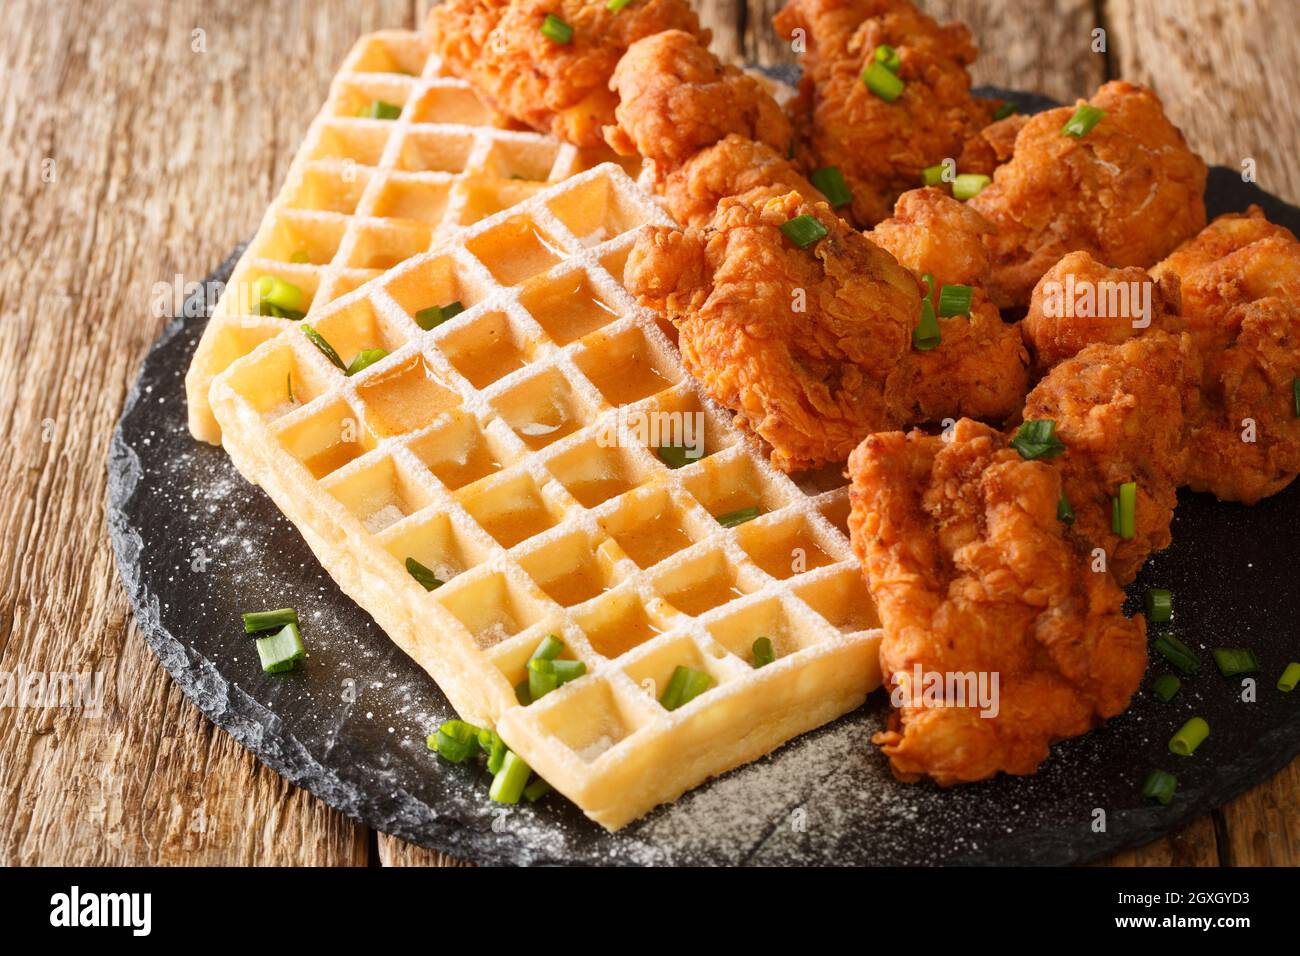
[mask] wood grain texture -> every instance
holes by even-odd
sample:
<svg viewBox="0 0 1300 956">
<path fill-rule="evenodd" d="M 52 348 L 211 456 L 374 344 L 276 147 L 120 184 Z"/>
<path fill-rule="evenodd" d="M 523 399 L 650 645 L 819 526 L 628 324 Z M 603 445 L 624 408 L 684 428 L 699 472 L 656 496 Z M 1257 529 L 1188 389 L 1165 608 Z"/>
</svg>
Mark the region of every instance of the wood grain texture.
<svg viewBox="0 0 1300 956">
<path fill-rule="evenodd" d="M 365 31 L 419 24 L 428 0 L 298 1 L 12 0 L 0 44 L 0 231 L 0 421 L 0 673 L 96 671 L 106 687 L 103 716 L 56 710 L 0 708 L 0 862 L 11 864 L 181 864 L 456 865 L 454 859 L 367 831 L 266 770 L 201 715 L 174 686 L 132 623 L 106 538 L 103 503 L 108 439 L 139 362 L 165 321 L 150 311 L 153 286 L 178 274 L 197 280 L 255 229 L 347 48 Z M 974 71 L 977 82 L 1039 90 L 1062 99 L 1085 95 L 1109 73 L 1153 83 L 1197 150 L 1219 163 L 1255 156 L 1265 189 L 1300 199 L 1300 172 L 1286 162 L 1300 117 L 1293 86 L 1300 32 L 1288 3 L 1055 0 L 994 4 L 983 0 L 928 0 L 930 13 L 969 22 L 983 51 Z M 1300 767 L 1292 765 L 1271 781 L 1166 839 L 1111 861 L 1122 865 L 1300 863 Z M 769 27 L 774 0 L 709 0 L 699 5 L 720 54 L 732 61 L 781 62 L 792 55 Z M 1088 52 L 1091 30 L 1100 23 L 1108 29 L 1109 59 Z M 197 28 L 206 52 L 195 52 Z"/>
</svg>

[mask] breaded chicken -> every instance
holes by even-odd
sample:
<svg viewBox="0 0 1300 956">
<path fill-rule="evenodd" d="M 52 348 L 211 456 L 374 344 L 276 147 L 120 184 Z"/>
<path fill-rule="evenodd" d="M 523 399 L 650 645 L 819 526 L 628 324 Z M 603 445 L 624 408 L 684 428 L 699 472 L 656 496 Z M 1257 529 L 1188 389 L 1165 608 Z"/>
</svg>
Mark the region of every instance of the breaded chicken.
<svg viewBox="0 0 1300 956">
<path fill-rule="evenodd" d="M 966 140 L 989 122 L 993 105 L 971 97 L 968 67 L 977 57 L 968 28 L 956 22 L 941 26 L 906 0 L 789 0 L 773 21 L 778 33 L 787 39 L 806 39 L 800 95 L 789 107 L 800 141 L 798 157 L 808 170 L 832 166 L 839 168 L 853 197 L 846 211 L 859 226 L 870 226 L 888 217 L 899 194 L 920 184 L 922 170 L 947 158 L 957 159 Z M 898 76 L 905 86 L 892 103 L 871 91 L 861 77 L 882 45 L 898 52 Z"/>
<path fill-rule="evenodd" d="M 867 237 L 890 252 L 899 262 L 917 275 L 931 274 L 938 285 L 960 284 L 978 287 L 987 283 L 992 263 L 985 242 L 992 231 L 991 224 L 968 205 L 958 201 L 935 187 L 909 190 L 899 197 L 891 215 L 866 233 Z"/>
<path fill-rule="evenodd" d="M 1075 137 L 1061 132 L 1077 108 L 1064 107 L 1037 114 L 1026 121 L 1017 136 L 1011 160 L 997 168 L 992 183 L 968 202 L 998 230 L 989 243 L 994 258 L 990 295 L 1000 307 L 1025 305 L 1042 274 L 1069 252 L 1085 251 L 1107 265 L 1150 267 L 1204 226 L 1206 167 L 1167 118 L 1158 97 L 1149 89 L 1115 80 L 1102 86 L 1088 103 L 1105 114 L 1087 134 Z"/>
<path fill-rule="evenodd" d="M 948 438 L 896 432 L 869 435 L 850 458 L 852 541 L 883 624 L 881 663 L 886 684 L 898 703 L 887 730 L 874 738 L 889 758 L 894 775 L 907 782 L 927 777 L 944 786 L 989 778 L 998 773 L 1032 774 L 1048 756 L 1050 743 L 1082 733 L 1126 709 L 1146 666 L 1145 621 L 1122 616 L 1123 593 L 1109 575 L 1091 572 L 1085 548 L 1056 516 L 1062 473 L 1047 462 L 1023 460 L 993 428 L 962 419 Z M 961 675 L 997 677 L 996 714 L 970 699 L 925 700 L 915 680 L 917 668 L 922 675 Z"/>
<path fill-rule="evenodd" d="M 1034 367 L 1042 373 L 1091 344 L 1101 342 L 1116 344 L 1154 330 L 1179 333 L 1184 327 L 1180 312 L 1180 284 L 1175 273 L 1166 273 L 1159 282 L 1140 267 L 1114 268 L 1101 264 L 1086 251 L 1069 253 L 1043 275 L 1034 289 L 1021 330 L 1034 359 Z"/>
<path fill-rule="evenodd" d="M 1057 436 L 1067 451 L 1049 462 L 1062 473 L 1062 489 L 1074 514 L 1072 531 L 1090 547 L 1104 549 L 1108 571 L 1121 586 L 1131 582 L 1150 554 L 1168 546 L 1176 495 L 1189 458 L 1183 439 L 1185 415 L 1196 409 L 1199 359 L 1190 336 L 1155 332 L 1117 344 L 1093 343 L 1058 365 L 1029 393 L 1023 413 L 1024 421 L 1053 419 Z M 1136 482 L 1135 534 L 1127 541 L 1112 529 L 1112 497 L 1118 496 L 1121 484 Z"/>
<path fill-rule="evenodd" d="M 1019 133 L 1030 117 L 1024 114 L 1014 114 L 984 127 L 968 138 L 957 161 L 956 172 L 992 176 L 998 167 L 1009 160 L 1014 153 L 1015 141 Z"/>
<path fill-rule="evenodd" d="M 444 0 L 430 8 L 425 31 L 434 52 L 443 58 L 448 71 L 470 82 L 481 97 L 497 111 L 542 132 L 548 132 L 584 148 L 602 144 L 602 128 L 613 123 L 617 96 L 608 86 L 620 59 L 635 40 L 666 30 L 683 30 L 709 43 L 710 31 L 702 30 L 688 0 L 639 0 L 618 10 L 608 10 L 605 0 Z M 568 42 L 560 42 L 541 32 L 549 14 L 573 31 Z"/>
<path fill-rule="evenodd" d="M 761 190 L 755 195 L 725 198 L 706 229 L 647 229 L 638 239 L 625 270 L 628 287 L 645 304 L 664 312 L 678 330 L 683 363 L 712 397 L 735 412 L 737 424 L 771 445 L 773 464 L 789 472 L 845 461 L 855 445 L 869 432 L 895 426 L 908 407 L 911 372 L 906 360 L 922 300 L 919 285 L 893 258 L 842 221 L 824 203 L 810 204 L 796 192 L 773 197 Z M 827 233 L 808 248 L 798 248 L 779 228 L 799 216 L 812 217 Z"/>
<path fill-rule="evenodd" d="M 767 189 L 779 194 L 795 191 L 811 202 L 825 201 L 823 195 L 781 154 L 768 145 L 736 134 L 731 134 L 715 144 L 694 154 L 681 166 L 672 170 L 655 184 L 670 214 L 682 225 L 703 226 L 712 218 L 721 200 L 729 196 L 741 195 L 756 189 Z"/>
</svg>

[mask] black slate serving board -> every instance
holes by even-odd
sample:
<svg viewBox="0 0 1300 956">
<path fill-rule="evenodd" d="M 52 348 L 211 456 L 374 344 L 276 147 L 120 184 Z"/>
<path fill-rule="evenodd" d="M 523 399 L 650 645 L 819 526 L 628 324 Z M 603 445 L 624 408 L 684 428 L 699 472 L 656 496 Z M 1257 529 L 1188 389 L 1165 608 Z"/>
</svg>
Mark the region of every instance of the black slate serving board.
<svg viewBox="0 0 1300 956">
<path fill-rule="evenodd" d="M 889 705 L 880 691 L 856 712 L 695 790 L 615 834 L 607 833 L 554 793 L 536 805 L 502 808 L 487 801 L 487 772 L 442 763 L 424 747 L 428 731 L 454 714 L 438 688 L 330 581 L 297 533 L 264 495 L 244 482 L 221 450 L 194 442 L 187 432 L 182 379 L 215 297 L 207 283 L 148 353 L 113 438 L 108 465 L 108 526 L 122 578 L 144 636 L 174 679 L 203 712 L 275 771 L 353 818 L 382 831 L 477 862 L 541 864 L 1058 864 L 1082 862 L 1149 841 L 1197 817 L 1269 776 L 1300 752 L 1300 691 L 1284 696 L 1273 687 L 1284 665 L 1300 658 L 1300 636 L 1276 609 L 1293 606 L 1300 594 L 1292 569 L 1300 555 L 1300 484 L 1252 508 L 1220 504 L 1205 495 L 1181 494 L 1171 547 L 1151 561 L 1130 591 L 1130 612 L 1150 585 L 1174 590 L 1178 635 L 1201 654 L 1206 666 L 1168 706 L 1153 699 L 1146 687 L 1168 667 L 1157 660 L 1128 712 L 1082 738 L 1061 743 L 1036 777 L 1001 779 L 947 791 L 895 782 L 868 737 L 883 725 Z M 241 611 L 289 605 L 299 608 L 310 657 L 296 673 L 265 675 L 240 624 Z M 1300 232 L 1300 212 L 1222 168 L 1213 168 L 1206 194 L 1211 216 L 1259 202 L 1271 219 Z M 1243 703 L 1239 683 L 1218 677 L 1207 652 L 1215 646 L 1250 646 L 1262 662 L 1256 703 Z M 1192 759 L 1171 756 L 1166 741 L 1192 715 L 1205 716 L 1213 731 Z M 1170 807 L 1146 805 L 1137 790 L 1152 767 L 1177 772 L 1180 790 Z M 1028 111 L 1053 105 L 1042 97 L 981 90 L 1014 98 Z M 238 250 L 209 279 L 223 281 L 230 275 Z"/>
</svg>

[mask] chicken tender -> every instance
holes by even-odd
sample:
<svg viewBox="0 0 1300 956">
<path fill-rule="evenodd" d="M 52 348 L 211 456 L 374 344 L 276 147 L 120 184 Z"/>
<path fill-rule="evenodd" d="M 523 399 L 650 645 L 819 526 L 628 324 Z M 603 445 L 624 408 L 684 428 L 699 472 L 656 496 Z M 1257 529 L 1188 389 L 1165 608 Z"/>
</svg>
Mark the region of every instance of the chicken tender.
<svg viewBox="0 0 1300 956">
<path fill-rule="evenodd" d="M 1070 106 L 1039 113 L 1026 121 L 1016 138 L 1012 160 L 997 168 L 992 183 L 968 202 L 993 223 L 998 232 L 988 242 L 994 259 L 990 295 L 998 307 L 1025 306 L 1038 279 L 1067 253 L 1084 250 L 1106 265 L 1150 267 L 1205 225 L 1206 165 L 1186 144 L 1180 131 L 1166 118 L 1160 101 L 1151 90 L 1118 80 L 1103 85 L 1088 103 L 1105 114 L 1085 136 L 1066 135 L 1061 131 L 1076 111 Z"/>
<path fill-rule="evenodd" d="M 617 94 L 608 87 L 618 61 L 636 40 L 666 30 L 682 30 L 708 43 L 710 32 L 701 28 L 688 0 L 640 0 L 621 9 L 609 11 L 604 0 L 444 0 L 430 8 L 425 35 L 450 72 L 470 82 L 481 97 L 497 111 L 542 132 L 549 132 L 582 148 L 602 145 L 602 129 L 614 122 Z M 558 42 L 540 31 L 549 14 L 573 30 L 569 42 Z"/>
<path fill-rule="evenodd" d="M 898 704 L 887 731 L 876 736 L 897 777 L 908 782 L 927 777 L 944 786 L 986 779 L 998 773 L 1032 774 L 1048 756 L 1050 743 L 1082 733 L 1126 709 L 1146 666 L 1145 620 L 1125 618 L 1120 609 L 1125 596 L 1109 575 L 1091 572 L 1083 546 L 1056 516 L 1062 473 L 1047 462 L 1022 460 L 992 428 L 962 419 L 947 438 L 894 432 L 869 435 L 850 457 L 852 541 L 883 624 L 881 663 L 886 684 Z M 914 678 L 921 675 L 987 677 L 997 676 L 996 713 L 981 714 L 981 705 L 968 699 L 925 700 Z"/>
<path fill-rule="evenodd" d="M 899 194 L 918 185 L 923 169 L 960 155 L 964 142 L 989 122 L 993 104 L 972 98 L 967 68 L 977 57 L 968 28 L 956 22 L 941 26 L 906 0 L 789 0 L 773 21 L 779 35 L 791 40 L 799 30 L 807 42 L 799 97 L 789 105 L 800 138 L 799 158 L 807 169 L 832 166 L 839 168 L 853 197 L 848 211 L 859 226 L 871 226 L 888 217 Z M 861 77 L 880 46 L 894 47 L 898 55 L 898 75 L 904 90 L 890 103 L 869 89 Z"/>
<path fill-rule="evenodd" d="M 669 213 L 682 225 L 705 226 L 713 216 L 722 199 L 763 188 L 777 194 L 797 192 L 810 202 L 822 202 L 825 198 L 797 169 L 794 165 L 770 146 L 736 134 L 730 134 L 719 142 L 695 154 L 681 166 L 672 170 L 657 185 Z"/>
</svg>

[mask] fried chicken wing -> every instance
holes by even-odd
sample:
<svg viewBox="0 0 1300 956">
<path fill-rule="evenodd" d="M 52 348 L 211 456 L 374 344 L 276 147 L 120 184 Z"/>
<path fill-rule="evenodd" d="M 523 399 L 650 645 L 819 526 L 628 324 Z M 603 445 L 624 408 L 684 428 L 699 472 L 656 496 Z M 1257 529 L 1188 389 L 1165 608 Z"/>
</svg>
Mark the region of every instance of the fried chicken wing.
<svg viewBox="0 0 1300 956">
<path fill-rule="evenodd" d="M 636 40 L 666 30 L 683 30 L 708 43 L 710 31 L 702 30 L 688 0 L 640 0 L 616 11 L 608 9 L 604 0 L 444 0 L 430 8 L 425 33 L 450 72 L 470 82 L 482 98 L 497 111 L 542 132 L 548 132 L 584 148 L 602 144 L 602 128 L 613 123 L 617 94 L 608 87 L 620 58 Z M 557 42 L 540 31 L 549 14 L 573 30 L 569 42 Z"/>
<path fill-rule="evenodd" d="M 959 155 L 966 140 L 989 122 L 992 106 L 971 96 L 968 68 L 977 55 L 968 28 L 955 22 L 941 26 L 906 0 L 790 0 L 773 20 L 778 33 L 787 39 L 806 38 L 800 96 L 789 106 L 800 140 L 799 157 L 807 169 L 834 166 L 841 171 L 853 197 L 848 211 L 859 226 L 870 226 L 886 218 L 899 194 L 919 184 L 922 169 Z M 869 90 L 861 77 L 881 45 L 896 49 L 904 91 L 891 103 Z"/>
<path fill-rule="evenodd" d="M 1196 407 L 1200 365 L 1191 337 L 1157 331 L 1118 344 L 1100 343 L 1089 345 L 1059 364 L 1028 394 L 1023 414 L 1025 421 L 1048 419 L 1056 422 L 1056 433 L 1067 452 L 1050 463 L 1061 472 L 1062 488 L 1074 515 L 1072 531 L 1090 547 L 1104 550 L 1109 572 L 1120 585 L 1131 582 L 1149 555 L 1168 546 L 1176 495 L 1188 462 L 1183 437 L 1185 416 Z M 1112 497 L 1118 495 L 1120 484 L 1136 482 L 1135 534 L 1127 540 L 1112 530 Z"/>
<path fill-rule="evenodd" d="M 1104 84 L 1088 103 L 1105 114 L 1085 136 L 1064 135 L 1062 129 L 1075 113 L 1075 107 L 1064 107 L 1037 114 L 1026 121 L 1016 137 L 1013 157 L 995 171 L 992 183 L 972 199 L 969 204 L 992 222 L 998 232 L 989 240 L 994 262 L 989 294 L 1000 307 L 1024 305 L 1041 276 L 1068 252 L 1085 251 L 1107 265 L 1150 267 L 1205 225 L 1204 189 L 1208 170 L 1200 158 L 1188 148 L 1179 130 L 1165 116 L 1160 101 L 1152 91 L 1120 80 Z"/>
<path fill-rule="evenodd" d="M 1092 343 L 1103 342 L 1117 344 L 1153 329 L 1176 333 L 1184 328 L 1180 312 L 1180 284 L 1176 275 L 1168 272 L 1158 281 L 1140 267 L 1112 268 L 1101 264 L 1086 251 L 1068 254 L 1044 274 L 1034 289 L 1021 330 L 1034 358 L 1035 368 L 1044 372 Z"/>
<path fill-rule="evenodd" d="M 1120 609 L 1125 596 L 1109 575 L 1090 572 L 1084 548 L 1056 517 L 1062 474 L 1048 463 L 1022 460 L 992 428 L 962 419 L 947 438 L 894 432 L 869 435 L 851 456 L 851 538 L 882 621 L 881 664 L 886 684 L 898 704 L 887 731 L 874 738 L 889 758 L 895 776 L 910 782 L 927 776 L 943 786 L 985 779 L 998 773 L 1031 774 L 1048 757 L 1050 743 L 1082 733 L 1126 708 L 1146 666 L 1145 621 L 1125 619 Z M 923 682 L 932 676 L 998 679 L 993 704 L 981 717 L 981 703 L 944 696 L 928 701 L 917 684 L 918 672 Z"/>
</svg>

